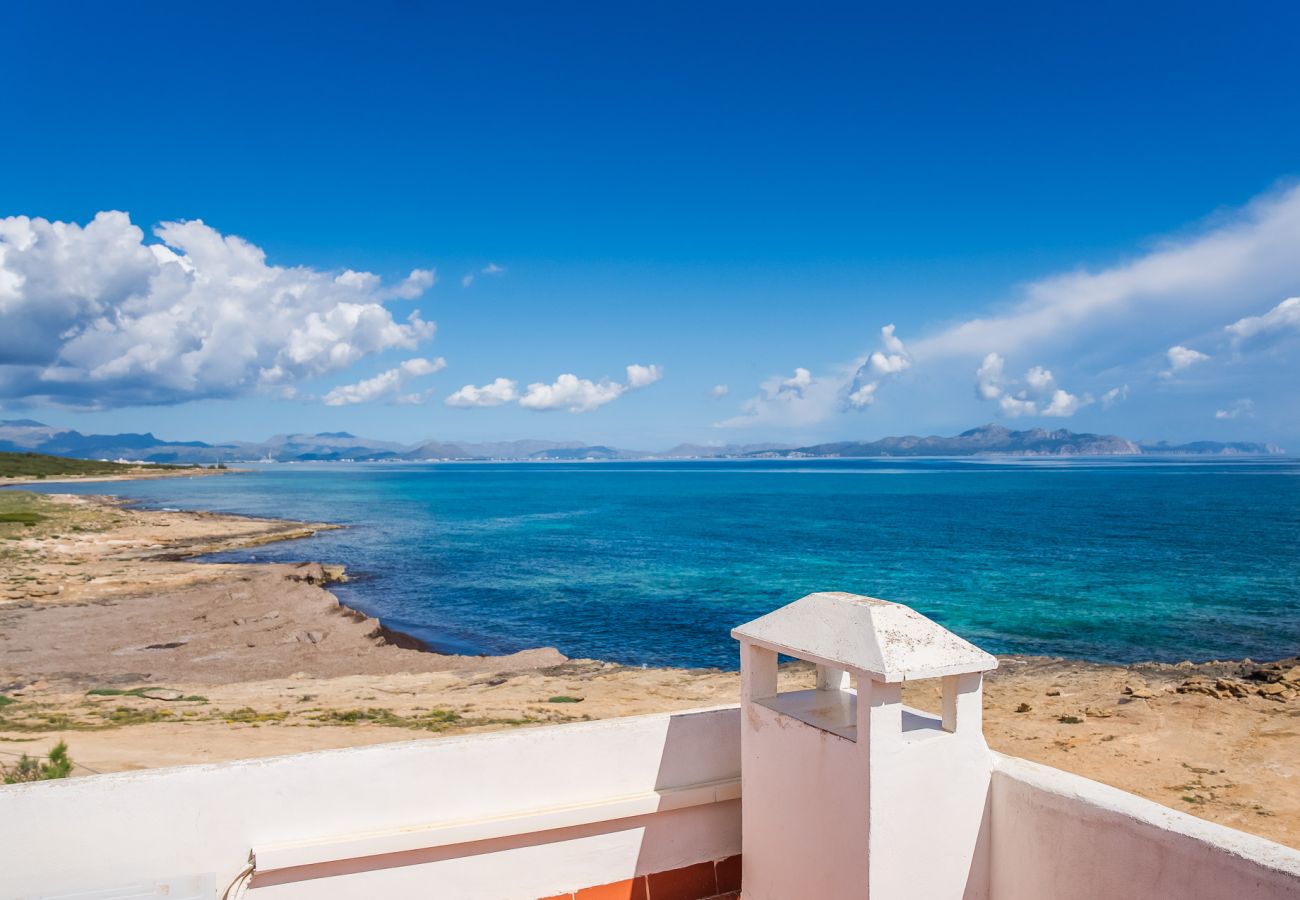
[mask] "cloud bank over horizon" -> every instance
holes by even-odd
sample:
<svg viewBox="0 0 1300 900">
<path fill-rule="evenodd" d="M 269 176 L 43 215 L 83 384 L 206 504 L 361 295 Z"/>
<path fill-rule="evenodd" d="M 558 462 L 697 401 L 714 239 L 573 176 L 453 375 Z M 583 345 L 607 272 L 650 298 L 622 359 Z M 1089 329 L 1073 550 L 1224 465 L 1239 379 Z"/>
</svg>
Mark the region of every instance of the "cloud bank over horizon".
<svg viewBox="0 0 1300 900">
<path fill-rule="evenodd" d="M 738 415 L 716 423 L 721 428 L 757 427 L 808 428 L 878 404 L 888 380 L 902 393 L 923 374 L 925 385 L 956 384 L 976 369 L 978 399 L 996 402 L 997 413 L 1006 418 L 1067 418 L 1090 406 L 1106 412 L 1131 396 L 1175 396 L 1190 403 L 1197 392 L 1205 395 L 1200 416 L 1210 421 L 1247 417 L 1240 404 L 1224 408 L 1219 394 L 1248 380 L 1295 381 L 1294 362 L 1300 354 L 1300 297 L 1292 296 L 1300 285 L 1300 185 L 1262 195 L 1237 210 L 1221 212 L 1191 231 L 1155 243 L 1147 253 L 1098 271 L 1075 270 L 1031 281 L 1000 311 L 941 326 L 902 345 L 891 324 L 881 331 L 884 348 L 833 366 L 823 375 L 799 367 L 794 379 L 775 375 L 763 381 Z M 1053 370 L 1061 371 L 1082 390 L 1060 388 Z M 1011 364 L 1026 366 L 1024 378 L 1008 378 L 1003 371 Z"/>
<path fill-rule="evenodd" d="M 809 360 L 806 349 L 780 366 L 760 365 L 745 391 L 736 370 L 699 368 L 687 382 L 656 390 L 659 415 L 676 427 L 678 410 L 699 402 L 692 429 L 742 429 L 809 438 L 839 430 L 914 430 L 931 421 L 1070 419 L 1100 430 L 1144 423 L 1141 410 L 1176 410 L 1185 421 L 1226 426 L 1281 422 L 1293 411 L 1300 339 L 1300 185 L 1267 193 L 1107 267 L 1068 270 L 1036 279 L 1010 292 L 1009 299 L 954 322 L 887 321 L 852 359 Z M 423 352 L 437 330 L 417 309 L 401 317 L 391 307 L 420 299 L 438 280 L 433 268 L 418 268 L 391 283 L 370 272 L 270 264 L 258 245 L 195 220 L 159 223 L 148 236 L 125 212 L 106 211 L 84 225 L 19 216 L 0 219 L 0 404 L 90 411 L 183 404 L 203 400 L 260 397 L 335 409 L 430 402 L 435 392 L 419 381 L 446 368 L 447 360 Z M 664 379 L 660 364 L 627 364 L 621 377 L 581 378 L 582 364 L 543 369 L 538 380 L 497 376 L 490 346 L 501 332 L 488 329 L 481 345 L 488 350 L 458 390 L 440 389 L 445 408 L 513 410 L 590 414 Z M 462 281 L 505 275 L 505 265 L 478 263 Z M 580 350 L 590 345 L 564 333 L 563 304 L 556 302 L 554 333 Z M 511 329 L 510 312 L 497 307 L 489 315 L 492 328 Z M 717 346 L 744 350 L 729 335 L 717 334 Z"/>
</svg>

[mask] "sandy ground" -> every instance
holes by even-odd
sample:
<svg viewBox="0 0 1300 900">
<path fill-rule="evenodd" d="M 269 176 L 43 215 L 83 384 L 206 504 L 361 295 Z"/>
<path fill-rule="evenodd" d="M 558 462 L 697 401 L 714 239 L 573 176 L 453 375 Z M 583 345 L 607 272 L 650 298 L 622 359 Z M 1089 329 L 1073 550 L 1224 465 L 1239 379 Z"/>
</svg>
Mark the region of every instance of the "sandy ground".
<svg viewBox="0 0 1300 900">
<path fill-rule="evenodd" d="M 318 565 L 211 565 L 186 559 L 209 550 L 305 536 L 328 526 L 204 514 L 141 511 L 102 498 L 56 495 L 40 501 L 47 518 L 35 526 L 0 525 L 0 763 L 66 739 L 80 774 L 222 760 L 687 708 L 738 701 L 738 682 L 734 672 L 634 668 L 587 660 L 567 660 L 552 648 L 501 657 L 446 656 L 413 650 L 410 640 L 341 605 L 324 586 L 341 571 Z M 1247 662 L 1116 667 L 1042 658 L 1004 658 L 986 688 L 985 733 L 994 749 L 1076 772 L 1208 819 L 1300 847 L 1300 659 L 1262 666 Z M 904 697 L 916 707 L 938 709 L 934 685 L 909 685 Z M 811 685 L 810 669 L 797 664 L 782 669 L 783 688 Z"/>
</svg>

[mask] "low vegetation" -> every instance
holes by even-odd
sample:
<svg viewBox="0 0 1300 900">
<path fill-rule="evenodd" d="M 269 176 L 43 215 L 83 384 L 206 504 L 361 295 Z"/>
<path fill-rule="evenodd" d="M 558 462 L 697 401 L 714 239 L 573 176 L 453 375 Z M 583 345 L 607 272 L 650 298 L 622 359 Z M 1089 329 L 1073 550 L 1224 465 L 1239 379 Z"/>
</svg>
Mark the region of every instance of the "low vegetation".
<svg viewBox="0 0 1300 900">
<path fill-rule="evenodd" d="M 439 732 L 455 727 L 460 728 L 493 725 L 513 725 L 528 724 L 534 720 L 526 718 L 501 718 L 467 717 L 451 709 L 435 709 L 403 715 L 384 708 L 366 708 L 368 709 L 326 710 L 312 717 L 315 721 L 332 725 L 352 725 L 366 723 L 394 727 Z"/>
<path fill-rule="evenodd" d="M 36 579 L 31 572 L 23 572 L 23 564 L 41 560 L 41 552 L 31 542 L 82 533 L 99 532 L 112 527 L 120 521 L 122 515 L 110 506 L 61 503 L 47 496 L 26 491 L 0 490 L 0 597 L 5 596 L 7 590 L 20 593 Z"/>
<path fill-rule="evenodd" d="M 45 757 L 32 757 L 24 753 L 13 766 L 0 765 L 0 778 L 5 785 L 63 778 L 70 776 L 74 764 L 69 755 L 66 743 L 60 740 Z"/>
<path fill-rule="evenodd" d="M 135 464 L 79 459 L 28 452 L 0 452 L 0 477 L 27 478 L 42 479 L 52 477 L 88 477 L 191 468 L 187 466 L 160 464 Z"/>
<path fill-rule="evenodd" d="M 106 688 L 94 688 L 86 692 L 88 696 L 115 696 L 147 698 L 149 693 L 169 692 L 170 689 L 153 686 L 128 689 Z M 180 692 L 171 692 L 178 695 L 171 697 L 154 697 L 148 699 L 164 699 L 169 701 L 190 702 L 207 702 L 207 698 L 199 695 L 180 696 Z"/>
<path fill-rule="evenodd" d="M 166 723 L 222 722 L 228 725 L 253 727 L 270 726 L 345 726 L 374 725 L 438 733 L 453 729 L 523 725 L 556 720 L 554 714 L 537 717 L 500 717 L 482 716 L 446 708 L 420 709 L 406 713 L 379 707 L 334 709 L 260 710 L 249 707 L 214 709 L 206 698 L 195 695 L 163 699 L 145 696 L 145 692 L 181 693 L 157 688 L 96 688 L 86 692 L 85 699 L 73 706 L 0 696 L 0 733 L 35 734 L 54 732 L 97 731 L 127 726 Z M 102 701 L 99 697 L 126 700 L 130 705 Z"/>
</svg>

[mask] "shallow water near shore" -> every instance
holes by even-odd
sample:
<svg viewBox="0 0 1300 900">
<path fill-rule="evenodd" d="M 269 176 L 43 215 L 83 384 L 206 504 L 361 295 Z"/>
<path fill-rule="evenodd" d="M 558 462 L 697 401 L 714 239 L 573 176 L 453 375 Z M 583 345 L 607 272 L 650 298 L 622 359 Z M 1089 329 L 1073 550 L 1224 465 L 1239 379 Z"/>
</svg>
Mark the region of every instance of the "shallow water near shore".
<svg viewBox="0 0 1300 900">
<path fill-rule="evenodd" d="M 814 590 L 851 590 L 909 604 L 992 652 L 1059 655 L 1105 661 L 1284 657 L 1300 652 L 1300 459 L 1159 460 L 1155 459 L 1024 460 L 912 459 L 575 463 L 279 464 L 218 478 L 187 478 L 45 487 L 39 490 L 118 494 L 151 505 L 342 523 L 352 527 L 313 538 L 220 555 L 221 560 L 314 560 L 345 563 L 356 580 L 333 588 L 343 601 L 445 651 L 494 654 L 550 644 L 570 656 L 652 665 L 735 667 L 731 627 Z"/>
</svg>

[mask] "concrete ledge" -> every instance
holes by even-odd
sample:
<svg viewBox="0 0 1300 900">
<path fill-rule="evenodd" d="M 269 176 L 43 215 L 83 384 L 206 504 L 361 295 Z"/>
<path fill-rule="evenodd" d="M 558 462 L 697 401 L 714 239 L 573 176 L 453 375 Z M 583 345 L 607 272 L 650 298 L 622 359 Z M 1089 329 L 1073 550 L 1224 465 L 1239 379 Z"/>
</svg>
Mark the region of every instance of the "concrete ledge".
<svg viewBox="0 0 1300 900">
<path fill-rule="evenodd" d="M 452 845 L 554 830 L 733 800 L 740 798 L 741 783 L 739 778 L 614 798 L 604 801 L 530 811 L 508 816 L 470 820 L 320 840 L 275 844 L 253 849 L 254 872 L 261 874 L 281 869 Z"/>
</svg>

